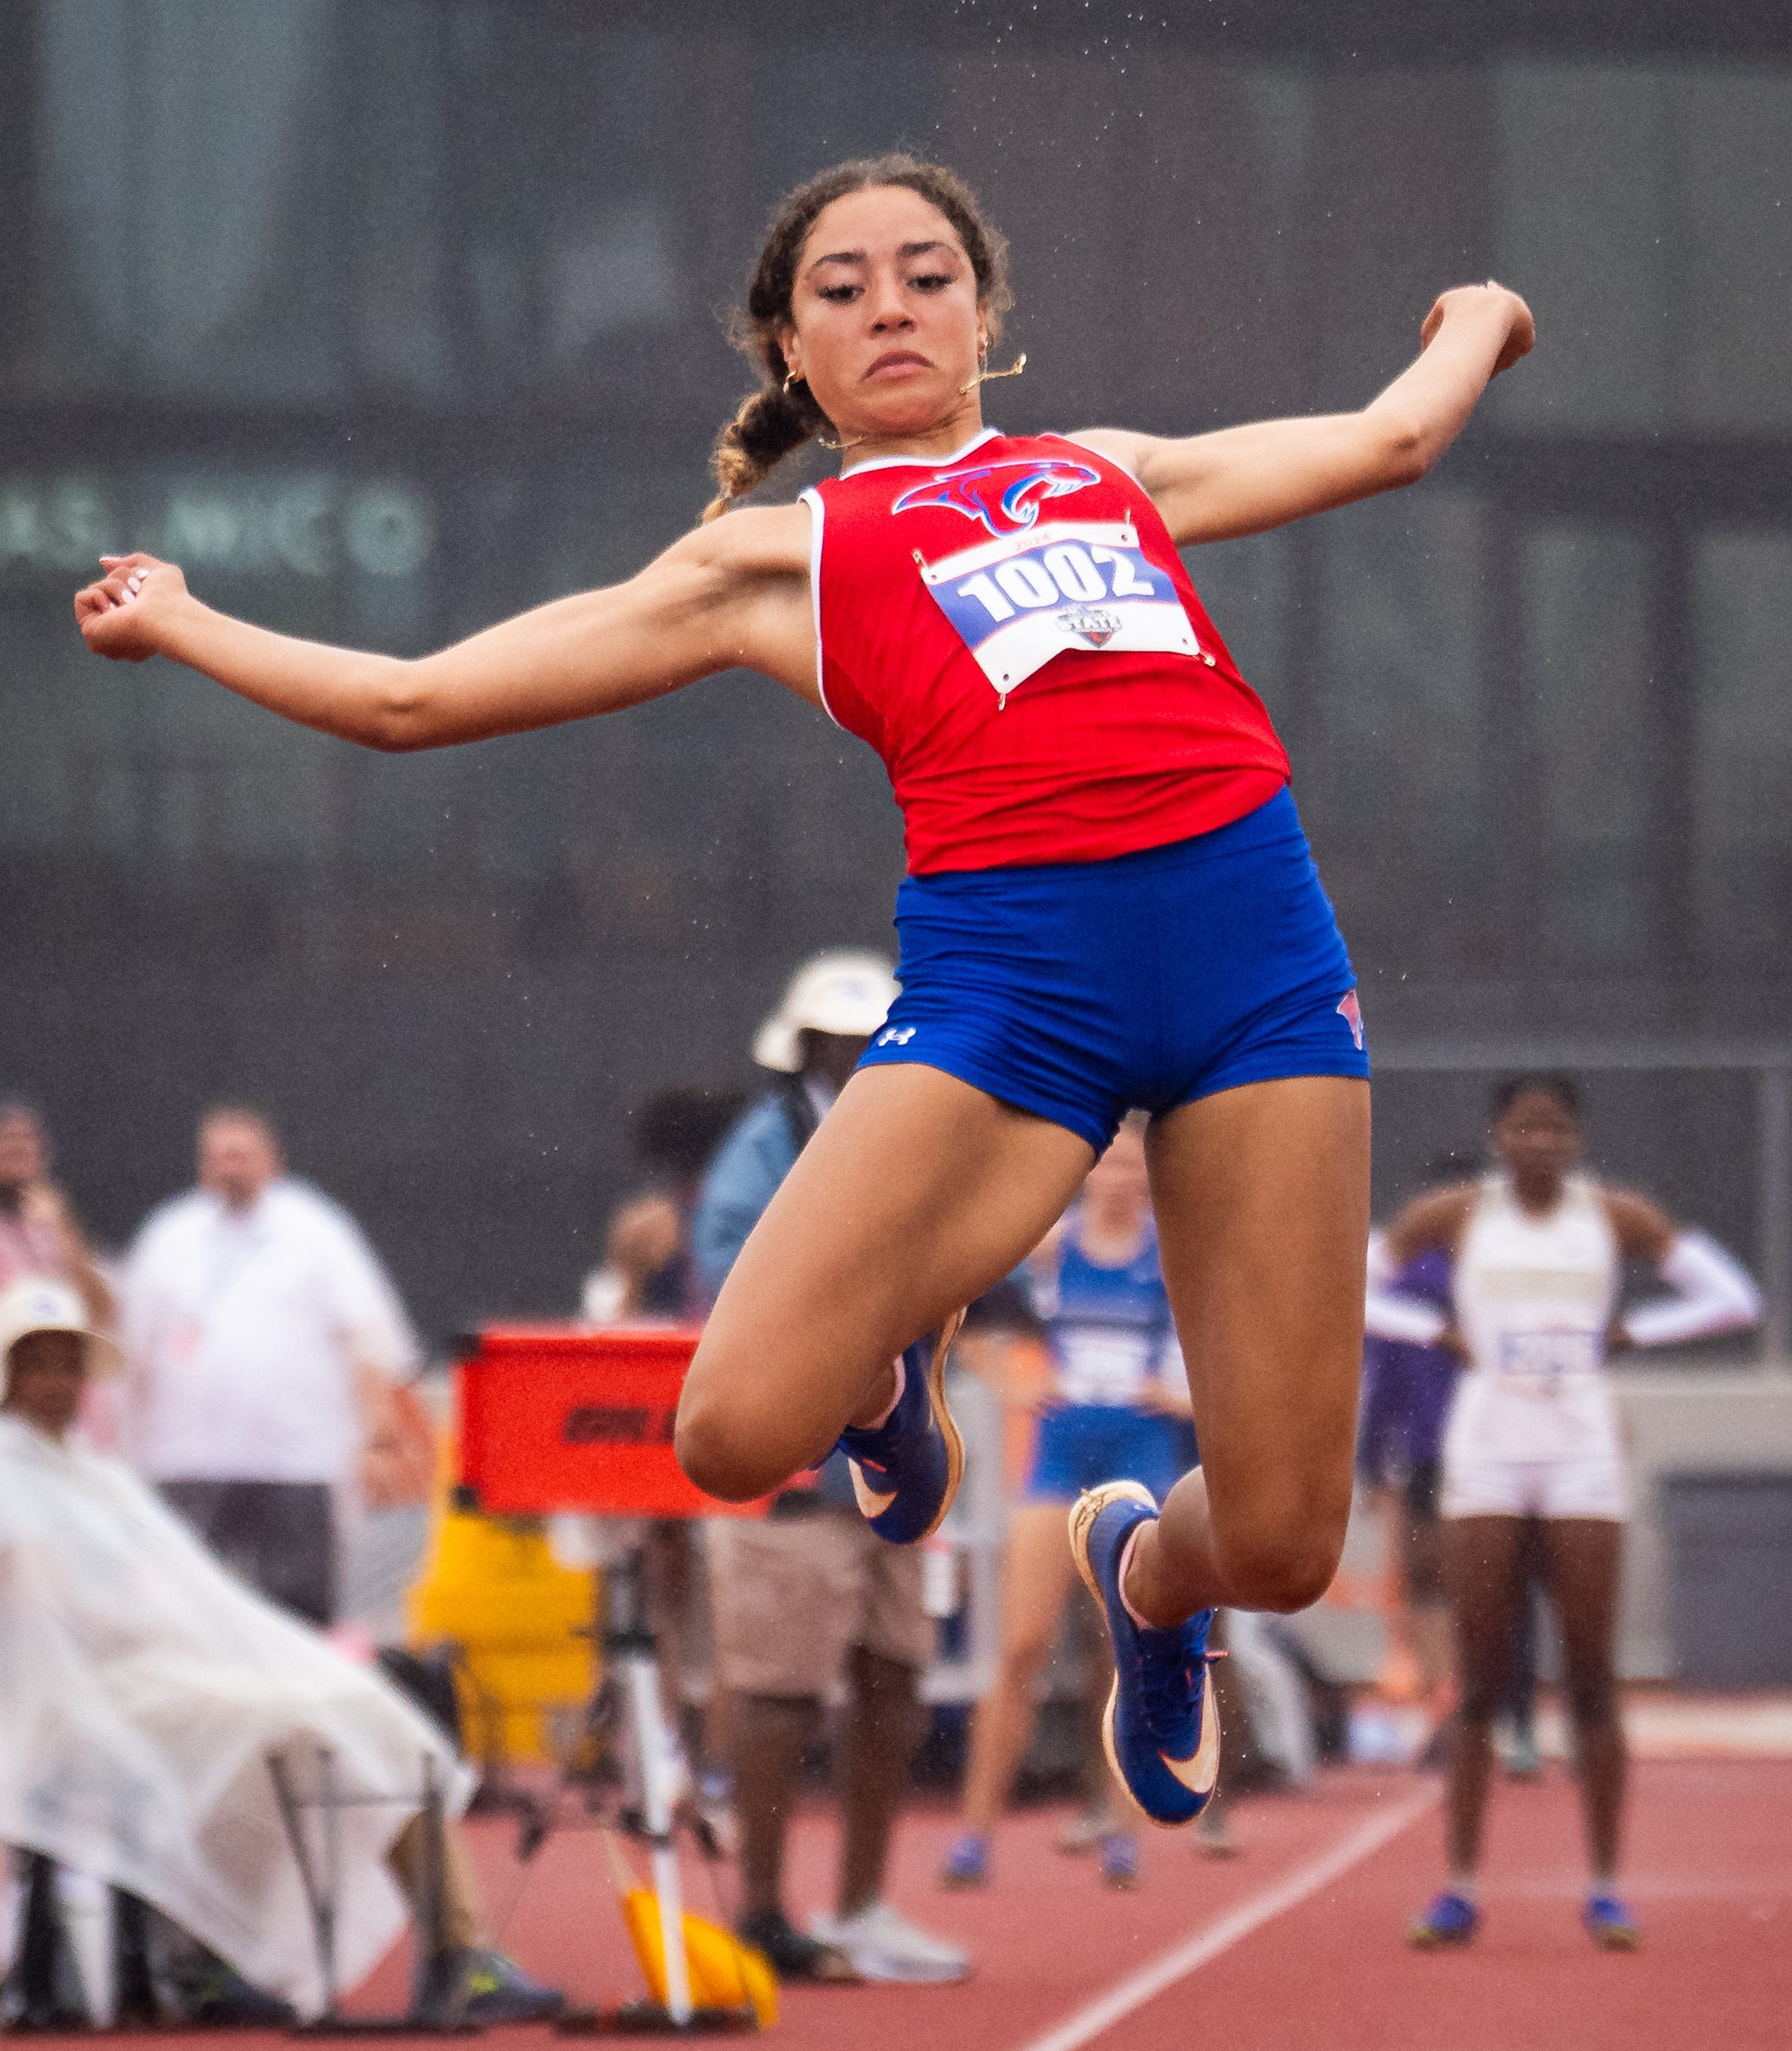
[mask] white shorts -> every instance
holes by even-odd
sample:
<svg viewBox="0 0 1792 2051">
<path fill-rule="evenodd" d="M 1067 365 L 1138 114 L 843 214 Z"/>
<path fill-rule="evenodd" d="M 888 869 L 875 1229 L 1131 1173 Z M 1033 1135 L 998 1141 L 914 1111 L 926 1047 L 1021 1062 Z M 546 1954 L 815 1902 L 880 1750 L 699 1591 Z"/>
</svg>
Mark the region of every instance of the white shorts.
<svg viewBox="0 0 1792 2051">
<path fill-rule="evenodd" d="M 1445 1459 L 1439 1513 L 1445 1518 L 1492 1516 L 1625 1520 L 1628 1514 L 1628 1493 L 1622 1462 L 1614 1450 L 1548 1461 L 1525 1461 L 1474 1455 Z"/>
</svg>

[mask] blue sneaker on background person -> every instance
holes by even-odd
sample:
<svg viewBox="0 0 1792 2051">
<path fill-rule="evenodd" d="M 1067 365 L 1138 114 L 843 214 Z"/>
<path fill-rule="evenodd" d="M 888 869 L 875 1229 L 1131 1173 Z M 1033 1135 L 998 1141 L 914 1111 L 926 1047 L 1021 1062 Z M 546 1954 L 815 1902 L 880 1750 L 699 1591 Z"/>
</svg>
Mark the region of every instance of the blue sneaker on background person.
<svg viewBox="0 0 1792 2051">
<path fill-rule="evenodd" d="M 849 1459 L 857 1506 L 876 1534 L 893 1545 L 914 1545 L 930 1536 L 944 1518 L 958 1491 L 963 1470 L 963 1444 L 944 1399 L 944 1376 L 947 1354 L 965 1316 L 962 1310 L 949 1317 L 937 1334 L 912 1344 L 903 1354 L 904 1386 L 893 1410 L 882 1424 L 874 1428 L 848 1427 L 837 1442 Z"/>
<path fill-rule="evenodd" d="M 1453 1890 L 1445 1890 L 1435 1897 L 1422 1916 L 1408 1928 L 1408 1943 L 1415 1948 L 1434 1950 L 1466 1947 L 1473 1942 L 1478 1931 L 1479 1917 L 1478 1908 L 1467 1897 Z"/>
<path fill-rule="evenodd" d="M 1583 1910 L 1583 1922 L 1589 1936 L 1602 1949 L 1626 1951 L 1636 1950 L 1641 1943 L 1641 1929 L 1621 1899 L 1610 1891 L 1600 1890 L 1590 1894 Z"/>
<path fill-rule="evenodd" d="M 962 1833 L 949 1850 L 939 1872 L 938 1884 L 943 1889 L 953 1890 L 982 1888 L 990 1878 L 990 1841 L 986 1834 L 973 1832 Z"/>
<path fill-rule="evenodd" d="M 1207 1662 L 1206 1640 L 1214 1612 L 1205 1610 L 1173 1629 L 1143 1628 L 1134 1622 L 1121 1599 L 1119 1574 L 1128 1540 L 1138 1525 L 1158 1515 L 1155 1500 L 1141 1484 L 1122 1480 L 1083 1493 L 1070 1513 L 1070 1541 L 1079 1572 L 1106 1613 L 1114 1651 L 1115 1677 L 1103 1719 L 1103 1740 L 1109 1761 L 1127 1795 L 1150 1822 L 1168 1828 L 1192 1822 L 1206 1807 L 1216 1790 L 1220 1755 L 1219 1721 Z"/>
<path fill-rule="evenodd" d="M 1111 1831 L 1103 1837 L 1099 1846 L 1099 1870 L 1104 1885 L 1122 1892 L 1137 1889 L 1142 1884 L 1142 1872 L 1137 1843 L 1130 1831 Z"/>
</svg>

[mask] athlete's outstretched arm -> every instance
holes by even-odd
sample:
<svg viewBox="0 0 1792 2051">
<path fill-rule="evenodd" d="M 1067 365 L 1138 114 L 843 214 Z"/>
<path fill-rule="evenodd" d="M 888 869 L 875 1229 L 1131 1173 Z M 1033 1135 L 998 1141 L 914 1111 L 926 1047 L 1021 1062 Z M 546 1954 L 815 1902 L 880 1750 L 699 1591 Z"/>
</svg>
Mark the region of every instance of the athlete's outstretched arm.
<svg viewBox="0 0 1792 2051">
<path fill-rule="evenodd" d="M 554 725 L 643 701 L 736 664 L 755 667 L 814 698 L 814 639 L 808 593 L 808 513 L 798 506 L 745 510 L 685 536 L 628 582 L 549 603 L 429 656 L 410 660 L 315 643 L 264 630 L 211 610 L 189 593 L 179 568 L 142 554 L 101 560 L 107 574 L 76 595 L 76 618 L 88 647 L 108 657 L 138 661 L 159 653 L 203 673 L 234 692 L 295 722 L 376 748 L 396 752 L 440 746 Z"/>
<path fill-rule="evenodd" d="M 1489 380 L 1530 351 L 1535 326 L 1524 300 L 1496 283 L 1447 291 L 1436 301 L 1421 330 L 1421 356 L 1361 412 L 1256 423 L 1179 440 L 1100 428 L 1077 436 L 1123 463 L 1137 475 L 1181 546 L 1255 533 L 1415 482 L 1430 469 L 1460 432 Z"/>
</svg>

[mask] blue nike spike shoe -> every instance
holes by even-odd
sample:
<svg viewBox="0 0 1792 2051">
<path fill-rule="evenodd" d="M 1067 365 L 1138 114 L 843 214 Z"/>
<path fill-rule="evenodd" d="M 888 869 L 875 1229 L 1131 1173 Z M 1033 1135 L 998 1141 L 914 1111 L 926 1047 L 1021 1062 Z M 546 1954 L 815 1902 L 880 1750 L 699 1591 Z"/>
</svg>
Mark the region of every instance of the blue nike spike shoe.
<svg viewBox="0 0 1792 2051">
<path fill-rule="evenodd" d="M 1463 1948 L 1472 1944 L 1478 1932 L 1479 1914 L 1475 1904 L 1462 1893 L 1446 1889 L 1435 1898 L 1421 1917 L 1408 1928 L 1407 1941 L 1412 1947 L 1426 1950 Z"/>
<path fill-rule="evenodd" d="M 1601 1890 L 1589 1896 L 1583 1913 L 1583 1925 L 1593 1942 L 1602 1949 L 1630 1952 L 1640 1946 L 1642 1931 L 1622 1901 L 1614 1893 Z"/>
<path fill-rule="evenodd" d="M 944 1519 L 958 1492 L 963 1471 L 963 1444 L 944 1398 L 944 1377 L 947 1353 L 964 1318 L 962 1311 L 954 1314 L 935 1335 L 916 1342 L 904 1352 L 904 1386 L 894 1412 L 876 1428 L 848 1427 L 837 1442 L 849 1459 L 854 1493 L 861 1511 L 877 1535 L 892 1545 L 914 1545 L 928 1537 Z"/>
<path fill-rule="evenodd" d="M 1149 1821 L 1170 1828 L 1192 1822 L 1206 1807 L 1216 1791 L 1220 1756 L 1219 1720 L 1207 1662 L 1206 1639 L 1214 1612 L 1205 1610 L 1174 1629 L 1143 1629 L 1133 1621 L 1119 1596 L 1119 1567 L 1129 1536 L 1141 1522 L 1158 1514 L 1150 1492 L 1135 1482 L 1114 1482 L 1084 1493 L 1070 1511 L 1070 1539 L 1079 1572 L 1107 1615 L 1117 1670 L 1103 1719 L 1103 1740 L 1109 1761 L 1128 1797 Z"/>
</svg>

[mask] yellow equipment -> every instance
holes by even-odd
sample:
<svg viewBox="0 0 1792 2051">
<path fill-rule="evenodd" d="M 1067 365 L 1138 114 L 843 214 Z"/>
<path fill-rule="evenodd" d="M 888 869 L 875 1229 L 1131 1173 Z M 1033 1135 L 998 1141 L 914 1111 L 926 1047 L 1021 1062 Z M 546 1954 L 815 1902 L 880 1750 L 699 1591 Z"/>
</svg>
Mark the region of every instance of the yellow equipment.
<svg viewBox="0 0 1792 2051">
<path fill-rule="evenodd" d="M 691 1999 L 698 2010 L 738 2010 L 750 2007 L 759 2028 L 771 2028 L 778 2018 L 777 1978 L 763 1953 L 708 1919 L 686 1912 L 681 1919 Z M 668 2002 L 668 1979 L 658 1901 L 652 1890 L 638 1883 L 612 1838 L 605 1831 L 604 1840 L 621 1912 L 652 1999 L 663 2007 Z"/>
<path fill-rule="evenodd" d="M 553 1742 L 556 1721 L 573 1727 L 595 1687 L 597 1654 L 588 1631 L 595 1600 L 593 1573 L 562 1567 L 555 1561 L 537 1519 L 491 1518 L 454 1507 L 444 1489 L 439 1494 L 430 1554 L 408 1598 L 408 1634 L 413 1644 L 451 1643 L 462 1652 L 457 1676 L 467 1750 L 486 1768 L 517 1761 L 556 1762 L 566 1748 Z"/>
</svg>

